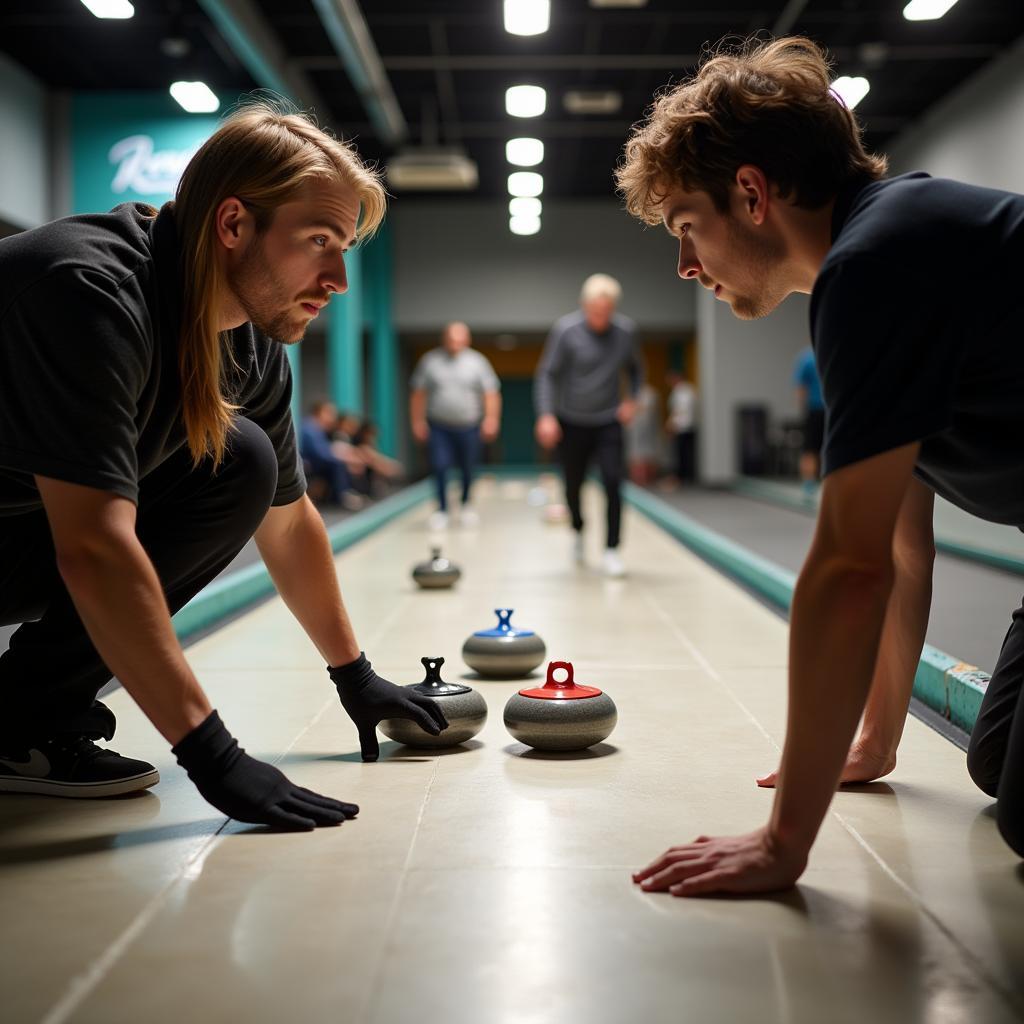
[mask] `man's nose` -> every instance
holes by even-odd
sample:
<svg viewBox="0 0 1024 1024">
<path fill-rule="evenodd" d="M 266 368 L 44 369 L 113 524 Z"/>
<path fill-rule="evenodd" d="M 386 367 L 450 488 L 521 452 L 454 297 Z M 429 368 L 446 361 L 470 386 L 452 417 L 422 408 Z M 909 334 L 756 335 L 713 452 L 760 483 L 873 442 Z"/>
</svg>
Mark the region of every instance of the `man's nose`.
<svg viewBox="0 0 1024 1024">
<path fill-rule="evenodd" d="M 693 250 L 681 241 L 679 249 L 679 256 L 677 272 L 679 277 L 683 279 L 690 279 L 698 276 L 702 271 L 702 267 Z"/>
</svg>

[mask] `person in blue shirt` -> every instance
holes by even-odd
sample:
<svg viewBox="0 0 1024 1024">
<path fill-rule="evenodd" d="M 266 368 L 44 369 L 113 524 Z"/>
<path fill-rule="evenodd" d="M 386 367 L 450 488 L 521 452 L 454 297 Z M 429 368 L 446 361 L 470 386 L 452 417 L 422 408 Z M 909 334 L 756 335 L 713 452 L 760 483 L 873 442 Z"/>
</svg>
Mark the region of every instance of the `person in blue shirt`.
<svg viewBox="0 0 1024 1024">
<path fill-rule="evenodd" d="M 821 450 L 824 438 L 825 410 L 813 349 L 809 344 L 799 354 L 796 360 L 793 379 L 798 391 L 799 402 L 803 416 L 803 428 L 802 449 L 799 464 L 800 477 L 806 492 L 811 492 L 819 479 Z"/>
<path fill-rule="evenodd" d="M 300 454 L 308 470 L 307 475 L 310 481 L 321 480 L 326 487 L 326 497 L 328 503 L 355 510 L 363 506 L 362 498 L 355 492 L 351 472 L 343 459 L 333 450 L 331 434 L 338 420 L 338 411 L 335 405 L 326 399 L 318 399 L 311 405 L 309 414 L 303 419 L 300 430 Z"/>
</svg>

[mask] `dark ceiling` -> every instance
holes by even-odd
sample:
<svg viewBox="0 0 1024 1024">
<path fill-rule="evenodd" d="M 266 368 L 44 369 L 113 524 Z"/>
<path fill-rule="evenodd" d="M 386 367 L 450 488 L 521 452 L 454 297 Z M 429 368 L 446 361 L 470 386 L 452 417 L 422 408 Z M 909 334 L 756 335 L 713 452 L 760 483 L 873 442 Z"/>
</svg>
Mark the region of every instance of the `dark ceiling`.
<svg viewBox="0 0 1024 1024">
<path fill-rule="evenodd" d="M 363 0 L 360 7 L 407 126 L 409 141 L 462 145 L 479 166 L 480 184 L 474 195 L 505 196 L 505 140 L 515 135 L 535 135 L 545 141 L 545 196 L 592 197 L 612 194 L 611 172 L 631 123 L 639 118 L 657 88 L 690 72 L 703 47 L 726 36 L 763 32 L 807 34 L 830 50 L 840 74 L 867 74 L 872 89 L 856 110 L 866 125 L 868 146 L 877 149 L 1024 33 L 1023 0 L 961 0 L 939 21 L 914 23 L 902 18 L 902 0 L 656 0 L 639 8 L 597 9 L 584 0 L 552 0 L 551 27 L 545 35 L 518 38 L 503 31 L 501 0 Z M 76 0 L 1 0 L 0 49 L 47 84 L 58 89 L 163 89 L 176 78 L 202 78 L 216 91 L 230 96 L 258 85 L 207 12 L 219 3 L 260 23 L 290 70 L 303 77 L 326 110 L 317 113 L 340 134 L 355 138 L 364 157 L 384 161 L 396 147 L 383 141 L 325 32 L 312 0 L 135 0 L 136 16 L 128 21 L 99 21 Z M 548 111 L 540 118 L 520 121 L 504 112 L 504 88 L 519 83 L 542 84 L 548 91 Z M 615 114 L 570 114 L 562 106 L 569 89 L 616 90 L 622 94 L 622 108 Z"/>
</svg>

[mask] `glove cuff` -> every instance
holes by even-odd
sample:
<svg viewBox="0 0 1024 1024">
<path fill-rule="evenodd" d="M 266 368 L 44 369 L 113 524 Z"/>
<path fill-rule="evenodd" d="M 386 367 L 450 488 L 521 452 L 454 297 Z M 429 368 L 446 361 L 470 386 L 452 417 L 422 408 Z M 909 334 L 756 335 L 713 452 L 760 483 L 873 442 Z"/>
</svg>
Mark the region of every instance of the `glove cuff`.
<svg viewBox="0 0 1024 1024">
<path fill-rule="evenodd" d="M 194 781 L 199 777 L 205 777 L 211 774 L 223 775 L 244 752 L 222 722 L 217 711 L 213 710 L 206 719 L 192 730 L 171 749 L 180 764 Z"/>
<path fill-rule="evenodd" d="M 372 669 L 371 663 L 367 660 L 364 652 L 360 652 L 359 658 L 346 665 L 335 667 L 328 666 L 327 671 L 339 692 L 357 693 L 361 691 L 374 680 L 375 674 Z"/>
</svg>

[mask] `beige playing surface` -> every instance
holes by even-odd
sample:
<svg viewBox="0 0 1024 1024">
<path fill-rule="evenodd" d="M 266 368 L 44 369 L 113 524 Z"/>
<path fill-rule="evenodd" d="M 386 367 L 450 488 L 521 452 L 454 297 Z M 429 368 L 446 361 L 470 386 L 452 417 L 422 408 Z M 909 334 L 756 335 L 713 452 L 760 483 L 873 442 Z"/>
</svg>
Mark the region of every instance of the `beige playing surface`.
<svg viewBox="0 0 1024 1024">
<path fill-rule="evenodd" d="M 961 751 L 914 719 L 908 723 L 899 766 L 886 783 L 838 794 L 798 889 L 777 898 L 684 900 L 640 893 L 629 874 L 669 846 L 705 833 L 743 832 L 765 821 L 773 797 L 753 780 L 776 763 L 785 719 L 786 624 L 646 521 L 627 509 L 624 549 L 628 578 L 612 581 L 571 565 L 568 529 L 544 524 L 522 481 L 483 481 L 478 496 L 483 525 L 471 534 L 453 527 L 443 543 L 465 574 L 454 591 L 418 592 L 408 570 L 428 553 L 425 506 L 397 520 L 337 558 L 338 572 L 357 633 L 377 671 L 399 683 L 419 682 L 421 655 L 446 657 L 445 678 L 469 680 L 487 698 L 491 717 L 477 741 L 439 756 L 414 752 L 382 739 L 381 762 L 366 765 L 317 654 L 280 601 L 271 601 L 186 652 L 227 725 L 253 755 L 273 761 L 303 786 L 361 804 L 358 821 L 312 833 L 269 835 L 226 820 L 203 801 L 124 691 L 108 700 L 120 719 L 115 749 L 156 762 L 163 781 L 144 796 L 103 802 L 0 796 L 0 1022 L 132 1022 L 230 1021 L 441 1022 L 485 1024 L 712 1022 L 893 1024 L 1010 1021 L 1024 1018 L 1024 872 L 997 834 L 987 799 L 971 786 Z M 522 683 L 471 681 L 459 653 L 467 633 L 490 626 L 495 606 L 515 607 L 514 622 L 544 636 L 550 658 L 573 661 L 578 681 L 606 689 L 619 707 L 619 725 L 606 744 L 585 755 L 538 756 L 512 741 L 501 724 L 503 703 Z M 598 563 L 602 499 L 588 492 L 590 563 Z"/>
</svg>

